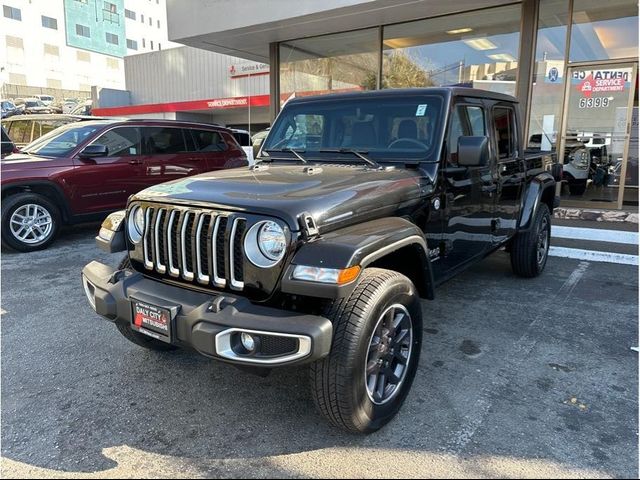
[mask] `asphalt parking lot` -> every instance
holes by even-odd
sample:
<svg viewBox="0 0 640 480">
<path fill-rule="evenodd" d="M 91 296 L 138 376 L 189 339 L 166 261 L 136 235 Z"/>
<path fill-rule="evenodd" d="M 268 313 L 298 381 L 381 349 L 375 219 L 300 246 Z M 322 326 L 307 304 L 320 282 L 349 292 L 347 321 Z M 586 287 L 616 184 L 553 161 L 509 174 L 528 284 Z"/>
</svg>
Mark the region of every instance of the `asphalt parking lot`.
<svg viewBox="0 0 640 480">
<path fill-rule="evenodd" d="M 27 255 L 2 252 L 2 477 L 261 477 L 638 477 L 638 356 L 630 347 L 638 345 L 638 267 L 550 257 L 545 275 L 530 281 L 513 276 L 506 254 L 498 253 L 438 289 L 436 301 L 424 303 L 425 337 L 418 376 L 400 415 L 380 432 L 366 437 L 347 435 L 327 425 L 312 407 L 305 370 L 282 370 L 262 379 L 184 351 L 161 354 L 141 349 L 123 339 L 113 325 L 94 315 L 79 284 L 81 267 L 95 258 L 115 265 L 121 257 L 103 254 L 94 247 L 95 224 L 71 229 L 49 250 Z"/>
</svg>

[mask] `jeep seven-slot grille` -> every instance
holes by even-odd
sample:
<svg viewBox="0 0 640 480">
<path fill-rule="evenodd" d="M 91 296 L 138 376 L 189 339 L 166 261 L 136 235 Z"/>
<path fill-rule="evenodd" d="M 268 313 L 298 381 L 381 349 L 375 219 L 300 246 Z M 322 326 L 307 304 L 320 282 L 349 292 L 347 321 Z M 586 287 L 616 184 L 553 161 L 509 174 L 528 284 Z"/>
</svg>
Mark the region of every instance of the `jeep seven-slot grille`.
<svg viewBox="0 0 640 480">
<path fill-rule="evenodd" d="M 246 227 L 246 219 L 234 216 L 228 216 L 213 212 L 175 208 L 149 207 L 144 211 L 145 225 L 143 244 L 144 267 L 148 270 L 180 280 L 222 288 L 228 287 L 237 290 L 244 289 L 244 260 L 242 240 Z"/>
</svg>

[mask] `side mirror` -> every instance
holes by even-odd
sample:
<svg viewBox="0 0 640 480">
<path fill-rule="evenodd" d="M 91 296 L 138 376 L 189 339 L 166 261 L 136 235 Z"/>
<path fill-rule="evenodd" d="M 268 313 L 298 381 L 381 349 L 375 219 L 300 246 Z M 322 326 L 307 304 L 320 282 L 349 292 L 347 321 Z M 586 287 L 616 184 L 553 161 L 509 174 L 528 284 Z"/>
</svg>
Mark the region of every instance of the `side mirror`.
<svg viewBox="0 0 640 480">
<path fill-rule="evenodd" d="M 486 166 L 489 162 L 489 139 L 485 136 L 461 136 L 458 140 L 458 163 L 460 166 L 471 167 Z"/>
<path fill-rule="evenodd" d="M 104 157 L 108 156 L 108 147 L 105 145 L 97 144 L 89 145 L 82 150 L 79 155 L 80 158 L 87 158 Z"/>
</svg>

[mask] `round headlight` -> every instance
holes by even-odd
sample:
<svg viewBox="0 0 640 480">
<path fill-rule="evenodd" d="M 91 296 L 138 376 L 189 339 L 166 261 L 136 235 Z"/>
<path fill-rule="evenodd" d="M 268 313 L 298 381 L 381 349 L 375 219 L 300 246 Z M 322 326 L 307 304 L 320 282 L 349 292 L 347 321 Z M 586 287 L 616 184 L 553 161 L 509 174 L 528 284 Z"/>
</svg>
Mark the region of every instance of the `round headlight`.
<svg viewBox="0 0 640 480">
<path fill-rule="evenodd" d="M 284 256 L 286 245 L 286 240 L 283 229 L 276 223 L 271 221 L 268 221 L 263 224 L 258 233 L 258 245 L 262 253 L 270 260 L 277 262 Z"/>
<path fill-rule="evenodd" d="M 140 207 L 134 207 L 134 209 L 130 212 L 127 223 L 129 237 L 133 243 L 137 243 L 141 240 L 144 230 L 144 209 Z"/>
<path fill-rule="evenodd" d="M 284 230 L 278 223 L 271 221 L 263 221 L 255 224 L 249 229 L 245 237 L 244 243 L 245 253 L 248 259 L 255 265 L 261 268 L 269 268 L 274 266 L 281 261 L 286 252 L 287 240 Z"/>
</svg>

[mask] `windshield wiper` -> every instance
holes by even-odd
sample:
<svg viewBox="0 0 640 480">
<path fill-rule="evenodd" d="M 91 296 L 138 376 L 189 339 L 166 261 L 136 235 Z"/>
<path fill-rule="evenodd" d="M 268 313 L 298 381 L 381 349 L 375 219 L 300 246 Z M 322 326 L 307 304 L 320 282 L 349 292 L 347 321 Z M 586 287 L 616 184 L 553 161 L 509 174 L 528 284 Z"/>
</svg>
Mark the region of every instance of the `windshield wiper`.
<svg viewBox="0 0 640 480">
<path fill-rule="evenodd" d="M 365 155 L 369 152 L 367 151 L 359 151 L 354 149 L 344 148 L 340 148 L 336 149 L 322 149 L 318 152 L 325 153 L 350 153 L 358 157 L 370 165 L 376 168 L 382 168 L 380 164 Z"/>
<path fill-rule="evenodd" d="M 303 151 L 298 151 L 292 148 L 284 148 L 282 149 L 265 149 L 264 151 L 269 154 L 271 152 L 286 152 L 294 154 L 300 161 L 304 163 L 308 163 L 307 160 L 299 153 L 305 153 L 304 149 Z"/>
</svg>

